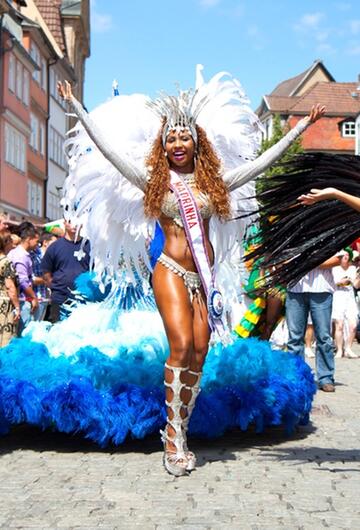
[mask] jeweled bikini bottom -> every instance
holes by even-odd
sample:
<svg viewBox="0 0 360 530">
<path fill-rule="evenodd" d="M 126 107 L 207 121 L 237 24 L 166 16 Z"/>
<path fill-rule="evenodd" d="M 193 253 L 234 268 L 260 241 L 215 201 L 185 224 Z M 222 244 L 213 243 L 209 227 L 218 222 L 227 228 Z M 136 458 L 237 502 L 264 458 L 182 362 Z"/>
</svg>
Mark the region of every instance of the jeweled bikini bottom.
<svg viewBox="0 0 360 530">
<path fill-rule="evenodd" d="M 190 301 L 192 301 L 194 296 L 200 294 L 201 282 L 200 277 L 198 273 L 192 271 L 188 271 L 180 265 L 174 260 L 163 253 L 162 252 L 158 260 L 159 262 L 167 268 L 182 278 L 187 289 L 189 293 Z"/>
</svg>

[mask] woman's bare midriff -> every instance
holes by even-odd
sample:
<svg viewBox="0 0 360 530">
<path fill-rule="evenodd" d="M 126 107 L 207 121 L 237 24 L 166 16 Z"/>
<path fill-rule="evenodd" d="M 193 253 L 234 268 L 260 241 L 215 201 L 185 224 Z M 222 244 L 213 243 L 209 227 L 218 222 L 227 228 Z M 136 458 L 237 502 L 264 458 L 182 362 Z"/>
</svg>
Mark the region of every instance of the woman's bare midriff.
<svg viewBox="0 0 360 530">
<path fill-rule="evenodd" d="M 169 257 L 176 261 L 180 265 L 187 270 L 197 272 L 197 271 L 185 233 L 184 229 L 178 226 L 173 219 L 162 215 L 159 219 L 165 238 L 165 242 L 163 252 Z M 212 246 L 209 240 L 209 220 L 203 220 L 207 249 L 211 264 L 212 266 L 214 259 L 214 255 Z"/>
</svg>

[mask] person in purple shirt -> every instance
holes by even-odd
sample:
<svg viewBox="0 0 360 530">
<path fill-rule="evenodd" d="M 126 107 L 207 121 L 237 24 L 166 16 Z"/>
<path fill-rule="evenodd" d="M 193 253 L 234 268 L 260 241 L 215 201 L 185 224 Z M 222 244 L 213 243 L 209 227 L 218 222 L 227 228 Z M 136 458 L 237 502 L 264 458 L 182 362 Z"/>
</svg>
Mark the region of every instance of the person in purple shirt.
<svg viewBox="0 0 360 530">
<path fill-rule="evenodd" d="M 21 230 L 20 235 L 21 241 L 19 245 L 8 253 L 8 257 L 13 264 L 17 274 L 20 292 L 19 295 L 21 315 L 18 328 L 18 337 L 30 321 L 33 313 L 38 308 L 38 300 L 34 291 L 32 282 L 33 274 L 32 261 L 29 253 L 37 247 L 39 240 L 39 235 L 34 226 L 30 224 Z"/>
<path fill-rule="evenodd" d="M 58 239 L 54 234 L 46 232 L 40 235 L 39 246 L 33 251 L 30 254 L 32 260 L 33 270 L 33 283 L 34 291 L 37 296 L 40 305 L 33 315 L 35 321 L 40 321 L 44 319 L 50 300 L 50 291 L 42 277 L 41 263 L 44 255 L 48 247 Z"/>
</svg>

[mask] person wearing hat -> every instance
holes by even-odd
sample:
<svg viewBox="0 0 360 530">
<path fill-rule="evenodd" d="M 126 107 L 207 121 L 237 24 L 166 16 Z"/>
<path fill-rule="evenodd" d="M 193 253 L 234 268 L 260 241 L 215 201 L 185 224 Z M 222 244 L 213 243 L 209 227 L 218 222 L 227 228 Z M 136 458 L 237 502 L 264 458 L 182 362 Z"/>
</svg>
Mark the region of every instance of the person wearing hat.
<svg viewBox="0 0 360 530">
<path fill-rule="evenodd" d="M 333 297 L 333 305 L 332 318 L 335 323 L 335 335 L 336 357 L 340 358 L 343 356 L 350 358 L 357 358 L 358 356 L 352 350 L 352 345 L 355 337 L 358 317 L 358 311 L 355 297 L 354 288 L 360 288 L 360 279 L 357 273 L 356 267 L 352 264 L 353 256 L 353 251 L 350 247 L 346 247 L 342 252 L 340 265 L 333 268 L 333 275 L 336 287 Z"/>
</svg>

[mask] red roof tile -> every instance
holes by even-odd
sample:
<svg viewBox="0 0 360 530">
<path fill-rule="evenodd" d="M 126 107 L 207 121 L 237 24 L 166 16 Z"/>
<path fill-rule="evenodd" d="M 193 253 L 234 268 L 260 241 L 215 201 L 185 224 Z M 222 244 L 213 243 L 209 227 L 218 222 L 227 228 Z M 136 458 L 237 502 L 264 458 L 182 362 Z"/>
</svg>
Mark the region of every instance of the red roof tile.
<svg viewBox="0 0 360 530">
<path fill-rule="evenodd" d="M 307 92 L 300 97 L 296 99 L 295 103 L 291 108 L 291 113 L 308 113 L 313 104 L 320 103 L 326 106 L 326 114 L 337 116 L 356 115 L 360 113 L 360 90 L 357 90 L 358 84 L 354 82 L 341 83 L 333 82 L 318 82 L 311 87 Z M 357 94 L 356 98 L 351 94 Z"/>
<path fill-rule="evenodd" d="M 271 93 L 271 95 L 278 96 L 289 96 L 291 93 L 297 86 L 306 75 L 312 67 L 312 66 L 306 70 L 298 75 L 292 78 L 285 80 L 278 84 L 275 88 Z"/>
<path fill-rule="evenodd" d="M 358 84 L 354 82 L 343 83 L 331 82 L 317 82 L 306 91 L 302 96 L 292 97 L 287 97 L 274 95 L 270 95 L 263 97 L 268 107 L 270 112 L 274 112 L 286 114 L 307 114 L 315 103 L 319 103 L 326 106 L 326 114 L 337 116 L 356 115 L 360 113 L 360 90 L 357 90 Z M 359 94 L 356 98 L 351 94 Z"/>
<path fill-rule="evenodd" d="M 268 95 L 264 97 L 269 108 L 273 112 L 279 112 L 288 113 L 290 109 L 300 97 L 289 97 L 273 95 Z"/>
<path fill-rule="evenodd" d="M 323 64 L 321 60 L 316 60 L 308 69 L 294 77 L 283 81 L 277 85 L 270 95 L 279 96 L 291 96 L 296 89 L 301 86 L 311 73 L 311 72 L 316 70 L 320 68 L 326 75 L 330 81 L 336 81 L 327 69 Z"/>
<path fill-rule="evenodd" d="M 59 46 L 62 52 L 66 55 L 66 48 L 65 41 L 61 19 L 61 15 L 60 11 L 62 0 L 34 0 L 36 5 Z"/>
</svg>

